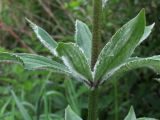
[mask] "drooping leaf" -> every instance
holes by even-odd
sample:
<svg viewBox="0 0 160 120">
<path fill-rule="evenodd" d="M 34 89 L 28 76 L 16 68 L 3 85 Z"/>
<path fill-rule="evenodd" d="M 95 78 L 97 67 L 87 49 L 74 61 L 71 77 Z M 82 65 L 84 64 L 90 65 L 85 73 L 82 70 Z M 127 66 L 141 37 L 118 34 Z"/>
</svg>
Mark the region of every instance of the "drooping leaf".
<svg viewBox="0 0 160 120">
<path fill-rule="evenodd" d="M 92 80 L 92 74 L 90 68 L 90 67 L 85 56 L 83 52 L 76 44 L 70 43 L 59 43 L 57 49 L 56 49 L 59 55 L 60 57 L 61 55 L 63 62 L 64 60 L 64 63 L 72 73 L 74 75 L 82 79 L 82 80 L 89 81 L 87 80 Z"/>
<path fill-rule="evenodd" d="M 9 62 L 18 63 L 24 65 L 24 68 L 30 70 L 44 69 L 54 71 L 52 72 L 64 73 L 68 73 L 68 69 L 62 64 L 56 62 L 52 60 L 42 56 L 38 55 L 31 54 L 21 53 L 0 53 L 0 63 Z"/>
<path fill-rule="evenodd" d="M 127 116 L 126 116 L 124 120 L 136 120 L 136 117 L 133 107 L 131 107 L 129 112 Z"/>
<path fill-rule="evenodd" d="M 10 53 L 4 52 L 0 52 L 0 63 L 14 63 L 21 64 L 22 62 L 20 58 L 19 58 L 15 55 Z"/>
<path fill-rule="evenodd" d="M 32 22 L 28 19 L 26 17 L 26 21 L 27 20 L 34 31 L 37 37 L 40 41 L 46 48 L 50 50 L 50 51 L 53 55 L 57 55 L 56 54 L 55 48 L 57 47 L 57 42 L 43 29 Z"/>
<path fill-rule="evenodd" d="M 135 58 L 131 58 L 126 62 L 121 65 L 107 74 L 106 74 L 102 80 L 103 81 L 105 80 L 118 78 L 120 77 L 130 70 L 136 69 L 139 68 L 145 67 L 149 68 L 153 70 L 157 73 L 160 73 L 160 55 L 158 55 L 156 56 L 144 58 L 140 58 L 136 57 Z"/>
<path fill-rule="evenodd" d="M 78 45 L 83 51 L 90 65 L 91 61 L 91 57 L 92 43 L 92 35 L 87 25 L 84 23 L 78 20 L 76 22 L 76 27 L 75 40 Z"/>
<path fill-rule="evenodd" d="M 13 90 L 11 90 L 11 93 L 13 97 L 20 112 L 24 120 L 32 120 L 31 116 L 29 115 L 27 111 L 24 107 L 23 105 L 19 100 Z"/>
<path fill-rule="evenodd" d="M 143 9 L 138 15 L 126 24 L 115 33 L 115 34 L 103 49 L 100 54 L 94 68 L 94 80 L 100 80 L 106 73 L 110 71 L 114 68 L 118 66 L 124 62 L 131 56 L 137 45 L 141 39 L 144 32 L 145 26 L 145 13 Z"/>
<path fill-rule="evenodd" d="M 72 110 L 70 106 L 68 106 L 65 110 L 65 120 L 82 120 L 82 118 L 81 118 Z"/>
</svg>

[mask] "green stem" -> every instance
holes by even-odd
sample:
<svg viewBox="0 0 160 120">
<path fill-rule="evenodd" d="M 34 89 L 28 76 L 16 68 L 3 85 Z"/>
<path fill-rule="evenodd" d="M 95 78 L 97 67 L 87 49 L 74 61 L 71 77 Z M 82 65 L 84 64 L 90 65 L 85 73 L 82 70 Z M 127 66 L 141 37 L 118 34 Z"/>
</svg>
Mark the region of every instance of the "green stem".
<svg viewBox="0 0 160 120">
<path fill-rule="evenodd" d="M 102 6 L 102 0 L 93 0 L 93 28 L 92 32 L 93 36 L 92 45 L 92 69 L 93 69 L 98 57 L 100 49 L 101 39 L 101 22 Z M 98 118 L 98 85 L 95 85 L 98 83 L 94 84 L 96 83 L 91 83 L 93 90 L 90 91 L 89 96 L 88 114 L 88 120 L 97 120 Z"/>
<path fill-rule="evenodd" d="M 94 63 L 95 64 L 99 54 L 101 41 L 101 24 L 102 8 L 102 0 L 93 0 L 93 28 L 92 32 L 93 32 L 92 49 L 92 68 L 94 67 Z"/>
<path fill-rule="evenodd" d="M 114 86 L 114 92 L 115 106 L 115 120 L 118 120 L 119 118 L 118 104 L 118 91 L 117 87 L 118 89 L 118 84 L 116 80 L 113 80 L 114 84 L 113 82 Z"/>
<path fill-rule="evenodd" d="M 98 107 L 97 103 L 98 99 L 98 88 L 95 89 L 90 91 L 89 96 L 89 100 L 88 113 L 88 120 L 97 120 L 98 116 Z"/>
</svg>

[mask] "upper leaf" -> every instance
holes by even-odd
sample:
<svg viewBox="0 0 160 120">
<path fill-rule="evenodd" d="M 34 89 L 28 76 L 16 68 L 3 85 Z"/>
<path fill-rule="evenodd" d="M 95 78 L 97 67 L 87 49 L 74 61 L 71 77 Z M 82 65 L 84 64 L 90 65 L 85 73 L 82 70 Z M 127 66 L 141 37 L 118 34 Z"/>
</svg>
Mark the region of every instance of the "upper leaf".
<svg viewBox="0 0 160 120">
<path fill-rule="evenodd" d="M 143 117 L 144 118 L 139 118 L 136 120 L 159 120 L 154 118 L 149 118 Z"/>
<path fill-rule="evenodd" d="M 135 58 L 131 58 L 126 62 L 121 65 L 115 69 L 114 69 L 103 77 L 102 81 L 110 79 L 118 78 L 125 74 L 127 71 L 139 68 L 145 67 L 150 68 L 159 73 L 160 73 L 160 55 L 156 56 L 144 58 L 140 58 L 136 57 Z"/>
<path fill-rule="evenodd" d="M 144 41 L 150 34 L 151 33 L 153 28 L 155 24 L 154 22 L 152 25 L 146 26 L 142 37 L 141 36 L 141 40 L 140 40 L 138 45 Z"/>
<path fill-rule="evenodd" d="M 36 35 L 42 44 L 47 48 L 48 48 L 53 55 L 57 55 L 56 54 L 55 48 L 57 47 L 57 42 L 43 29 L 32 22 L 28 19 L 26 17 L 26 19 L 30 24 L 30 25 L 34 31 Z"/>
<path fill-rule="evenodd" d="M 91 80 L 92 80 L 92 75 L 90 67 L 85 56 L 81 50 L 76 44 L 70 43 L 59 43 L 57 49 L 56 49 L 59 55 L 60 57 L 61 55 L 63 62 L 64 60 L 64 63 L 72 73 L 74 75 L 86 81 Z"/>
<path fill-rule="evenodd" d="M 136 117 L 133 107 L 131 107 L 129 112 L 127 116 L 126 116 L 124 120 L 136 120 Z"/>
<path fill-rule="evenodd" d="M 114 68 L 118 66 L 124 62 L 131 56 L 137 45 L 141 39 L 144 32 L 145 26 L 145 13 L 143 9 L 138 15 L 126 24 L 121 28 L 120 28 L 106 45 L 101 52 L 94 68 L 94 80 L 100 80 L 105 74 L 106 73 L 110 71 Z"/>
<path fill-rule="evenodd" d="M 76 22 L 76 27 L 75 40 L 76 42 L 83 51 L 90 65 L 91 61 L 91 57 L 92 43 L 92 35 L 87 25 L 84 23 L 78 20 Z"/>
<path fill-rule="evenodd" d="M 68 73 L 68 69 L 63 65 L 52 60 L 42 56 L 32 54 L 20 53 L 0 53 L 0 63 L 3 62 L 8 62 L 19 63 L 23 65 L 24 65 L 25 69 L 31 70 L 44 69 L 52 70 L 54 72 L 64 73 Z"/>
<path fill-rule="evenodd" d="M 69 105 L 65 110 L 65 120 L 82 120 L 82 118 L 81 118 L 74 112 L 73 111 Z"/>
</svg>

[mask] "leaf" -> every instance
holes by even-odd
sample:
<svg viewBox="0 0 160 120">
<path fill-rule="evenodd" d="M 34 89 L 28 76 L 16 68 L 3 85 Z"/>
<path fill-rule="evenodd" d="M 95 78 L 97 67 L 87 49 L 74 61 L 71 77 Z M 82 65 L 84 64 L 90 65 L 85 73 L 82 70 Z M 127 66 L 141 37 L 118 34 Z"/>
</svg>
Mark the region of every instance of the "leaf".
<svg viewBox="0 0 160 120">
<path fill-rule="evenodd" d="M 75 113 L 73 111 L 69 105 L 65 110 L 65 120 L 82 120 L 82 118 L 81 118 Z"/>
<path fill-rule="evenodd" d="M 83 51 L 89 63 L 90 65 L 91 63 L 91 58 L 92 44 L 92 35 L 87 25 L 84 23 L 78 20 L 76 20 L 76 27 L 75 40 L 78 45 Z"/>
<path fill-rule="evenodd" d="M 22 61 L 16 56 L 13 54 L 13 55 L 10 53 L 4 52 L 0 52 L 0 63 L 14 63 L 21 64 Z"/>
<path fill-rule="evenodd" d="M 103 8 L 107 5 L 105 4 L 110 0 L 102 0 L 102 6 Z"/>
<path fill-rule="evenodd" d="M 57 46 L 57 42 L 43 29 L 32 22 L 28 19 L 26 17 L 26 21 L 27 20 L 34 31 L 37 37 L 44 46 L 50 50 L 50 51 L 53 55 L 57 55 L 55 49 Z"/>
<path fill-rule="evenodd" d="M 136 120 L 157 120 L 159 119 L 151 118 L 143 117 L 144 118 L 139 118 Z"/>
<path fill-rule="evenodd" d="M 32 54 L 20 53 L 0 53 L 0 64 L 1 62 L 3 63 L 5 62 L 18 63 L 25 66 L 24 67 L 24 68 L 30 70 L 37 70 L 41 69 L 50 70 L 54 72 L 63 73 L 68 73 L 68 69 L 63 65 L 52 60 L 42 56 Z"/>
<path fill-rule="evenodd" d="M 59 55 L 60 57 L 61 55 L 63 62 L 64 60 L 64 63 L 72 73 L 74 75 L 82 79 L 83 80 L 88 81 L 92 80 L 92 75 L 90 67 L 84 54 L 81 50 L 76 44 L 70 43 L 59 43 L 57 49 L 56 49 Z"/>
<path fill-rule="evenodd" d="M 158 56 L 154 56 L 145 58 L 141 58 L 135 57 L 136 58 L 131 58 L 126 62 L 121 65 L 109 73 L 105 75 L 105 76 L 102 80 L 102 81 L 110 79 L 120 78 L 123 75 L 130 70 L 136 69 L 139 68 L 146 67 L 152 69 L 156 72 L 160 73 L 160 55 L 156 55 Z"/>
<path fill-rule="evenodd" d="M 136 120 L 136 117 L 133 107 L 131 107 L 129 112 L 127 116 L 126 116 L 124 120 Z"/>
<path fill-rule="evenodd" d="M 144 31 L 143 36 L 142 36 L 140 41 L 139 44 L 143 42 L 150 34 L 151 33 L 153 28 L 155 24 L 154 22 L 152 25 L 148 26 L 146 26 Z"/>
<path fill-rule="evenodd" d="M 144 32 L 145 26 L 145 13 L 143 9 L 138 15 L 126 24 L 121 28 L 120 28 L 106 45 L 101 52 L 94 68 L 94 80 L 101 80 L 102 77 L 107 73 L 127 60 L 132 54 L 140 40 Z"/>
<path fill-rule="evenodd" d="M 32 119 L 24 107 L 22 103 L 21 105 L 21 103 L 15 94 L 13 90 L 11 90 L 11 93 L 13 97 L 20 112 L 23 117 L 24 120 L 32 120 Z"/>
<path fill-rule="evenodd" d="M 154 118 L 141 117 L 143 118 L 136 118 L 136 117 L 133 107 L 131 107 L 129 112 L 127 116 L 126 116 L 124 120 L 158 120 Z"/>
</svg>

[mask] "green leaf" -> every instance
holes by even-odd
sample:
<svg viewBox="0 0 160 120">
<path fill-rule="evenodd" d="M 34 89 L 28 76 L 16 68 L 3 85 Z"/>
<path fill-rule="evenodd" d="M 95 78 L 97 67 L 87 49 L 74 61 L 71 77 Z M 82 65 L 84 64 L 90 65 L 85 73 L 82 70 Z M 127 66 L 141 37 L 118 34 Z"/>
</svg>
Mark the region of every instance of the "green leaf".
<svg viewBox="0 0 160 120">
<path fill-rule="evenodd" d="M 92 35 L 87 25 L 84 23 L 78 20 L 76 22 L 76 27 L 75 40 L 76 42 L 83 51 L 85 55 L 88 60 L 89 64 L 91 64 L 91 58 L 92 44 Z"/>
<path fill-rule="evenodd" d="M 102 7 L 104 8 L 105 7 L 107 2 L 109 1 L 107 0 L 102 0 Z"/>
<path fill-rule="evenodd" d="M 140 41 L 138 45 L 144 41 L 150 34 L 151 33 L 153 28 L 155 24 L 154 22 L 152 25 L 148 26 L 146 26 L 144 32 L 143 36 L 142 36 Z"/>
<path fill-rule="evenodd" d="M 32 22 L 28 19 L 26 17 L 26 19 L 30 24 L 30 25 L 34 31 L 37 37 L 44 46 L 50 50 L 50 51 L 53 55 L 57 55 L 55 49 L 57 46 L 57 42 L 43 29 Z"/>
<path fill-rule="evenodd" d="M 157 120 L 159 119 L 151 118 L 143 117 L 144 118 L 139 118 L 136 120 Z"/>
<path fill-rule="evenodd" d="M 82 120 L 82 118 L 81 118 L 75 113 L 73 111 L 69 105 L 65 110 L 65 120 Z"/>
<path fill-rule="evenodd" d="M 131 58 L 126 62 L 121 65 L 109 73 L 105 75 L 105 76 L 102 81 L 110 79 L 120 78 L 123 75 L 130 70 L 136 69 L 139 68 L 146 67 L 151 69 L 155 71 L 156 72 L 160 73 L 160 55 L 156 56 L 154 56 L 145 58 L 141 58 L 135 57 L 136 58 Z"/>
<path fill-rule="evenodd" d="M 107 73 L 127 60 L 132 54 L 135 49 L 139 43 L 139 42 L 141 39 L 144 32 L 145 26 L 145 13 L 143 9 L 138 15 L 126 24 L 115 33 L 115 34 L 103 49 L 100 54 L 94 68 L 94 80 L 101 80 L 102 77 Z"/>
<path fill-rule="evenodd" d="M 21 64 L 22 62 L 20 58 L 19 58 L 15 55 L 10 53 L 4 52 L 0 52 L 0 63 L 12 63 Z"/>
<path fill-rule="evenodd" d="M 124 120 L 136 120 L 136 117 L 133 107 L 131 107 L 129 112 L 127 116 L 126 116 Z"/>
<path fill-rule="evenodd" d="M 56 49 L 59 55 L 60 57 L 61 55 L 63 62 L 64 60 L 64 63 L 72 73 L 72 74 L 85 81 L 92 80 L 92 75 L 90 67 L 84 54 L 81 50 L 76 44 L 70 43 L 59 43 L 57 49 Z"/>
<path fill-rule="evenodd" d="M 32 120 L 32 119 L 26 110 L 23 105 L 19 100 L 15 94 L 13 90 L 11 90 L 11 93 L 13 97 L 20 112 L 23 117 L 24 120 Z"/>
<path fill-rule="evenodd" d="M 33 54 L 19 53 L 0 53 L 0 64 L 2 61 L 2 63 L 6 62 L 17 63 L 24 65 L 24 68 L 30 70 L 37 70 L 41 69 L 50 70 L 54 72 L 63 73 L 68 73 L 68 69 L 63 65 L 52 60 L 45 57 Z"/>
</svg>

